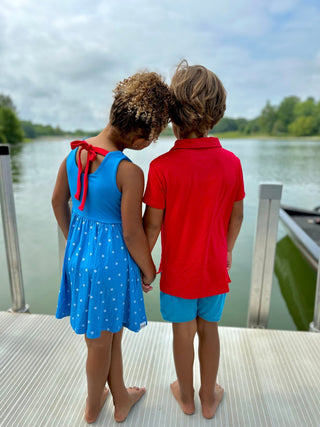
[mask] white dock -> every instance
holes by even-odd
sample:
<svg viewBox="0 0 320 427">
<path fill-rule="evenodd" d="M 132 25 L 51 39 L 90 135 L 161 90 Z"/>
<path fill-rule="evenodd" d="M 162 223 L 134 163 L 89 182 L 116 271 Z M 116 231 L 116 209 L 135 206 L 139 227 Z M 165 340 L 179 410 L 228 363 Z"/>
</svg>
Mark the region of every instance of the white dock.
<svg viewBox="0 0 320 427">
<path fill-rule="evenodd" d="M 191 416 L 184 415 L 171 394 L 169 385 L 175 378 L 172 350 L 171 324 L 150 321 L 148 326 L 137 334 L 125 331 L 123 345 L 125 377 L 127 385 L 146 385 L 147 393 L 133 409 L 125 422 L 126 426 L 156 427 L 187 426 L 282 427 L 315 427 L 320 425 L 320 333 L 220 327 L 221 357 L 218 381 L 225 389 L 225 396 L 213 420 L 206 420 L 202 417 L 197 393 L 199 388 L 198 363 L 195 368 L 196 412 Z M 69 319 L 57 320 L 52 316 L 42 315 L 14 314 L 0 311 L 0 427 L 40 426 L 79 427 L 87 425 L 83 419 L 86 390 L 85 368 L 86 348 L 83 337 L 75 334 L 69 325 Z M 100 426 L 119 425 L 114 421 L 112 399 L 110 395 L 95 425 Z"/>
</svg>

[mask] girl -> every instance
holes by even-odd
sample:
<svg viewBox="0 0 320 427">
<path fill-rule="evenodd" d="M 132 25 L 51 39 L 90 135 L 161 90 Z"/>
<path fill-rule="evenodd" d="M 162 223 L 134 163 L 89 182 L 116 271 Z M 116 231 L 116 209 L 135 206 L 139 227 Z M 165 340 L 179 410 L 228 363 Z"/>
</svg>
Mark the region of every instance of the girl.
<svg viewBox="0 0 320 427">
<path fill-rule="evenodd" d="M 71 143 L 72 150 L 60 166 L 52 198 L 52 205 L 58 223 L 67 241 L 56 318 L 70 317 L 71 326 L 77 334 L 84 334 L 88 352 L 86 365 L 87 383 L 87 398 L 84 418 L 89 424 L 96 420 L 109 393 L 105 386 L 107 381 L 113 397 L 115 421 L 121 422 L 125 420 L 131 408 L 145 392 L 145 388 L 125 387 L 123 379 L 121 343 L 123 326 L 136 332 L 147 323 L 142 292 L 141 279 L 149 286 L 155 278 L 155 269 L 142 225 L 141 213 L 144 178 L 142 170 L 131 162 L 122 152 L 126 148 L 141 150 L 155 140 L 168 123 L 171 100 L 169 89 L 158 74 L 146 72 L 135 74 L 117 85 L 114 91 L 114 100 L 111 110 L 109 123 L 101 133 L 84 141 L 75 141 Z M 72 201 L 72 213 L 68 203 L 71 195 Z"/>
</svg>

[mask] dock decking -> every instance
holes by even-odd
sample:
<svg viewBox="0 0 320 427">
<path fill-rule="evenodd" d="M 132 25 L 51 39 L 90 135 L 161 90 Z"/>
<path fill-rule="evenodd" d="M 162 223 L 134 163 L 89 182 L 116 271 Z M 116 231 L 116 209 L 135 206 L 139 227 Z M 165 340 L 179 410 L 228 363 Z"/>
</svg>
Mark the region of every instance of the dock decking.
<svg viewBox="0 0 320 427">
<path fill-rule="evenodd" d="M 213 420 L 206 420 L 202 417 L 198 398 L 199 376 L 197 357 L 195 367 L 196 413 L 191 416 L 184 415 L 171 394 L 169 385 L 175 378 L 172 350 L 171 324 L 150 321 L 148 326 L 137 334 L 125 330 L 123 342 L 124 372 L 127 385 L 146 385 L 147 393 L 133 409 L 125 422 L 125 426 L 154 427 L 192 426 L 273 427 L 315 427 L 320 426 L 320 334 L 316 333 L 220 327 L 221 355 L 218 381 L 225 389 L 225 396 Z M 87 425 L 83 419 L 86 390 L 85 368 L 86 348 L 83 337 L 75 334 L 69 325 L 69 319 L 57 320 L 52 316 L 42 315 L 15 314 L 0 312 L 0 427 L 22 426 L 79 427 Z M 118 425 L 113 419 L 112 399 L 110 395 L 100 415 L 94 426 L 109 426 Z"/>
</svg>

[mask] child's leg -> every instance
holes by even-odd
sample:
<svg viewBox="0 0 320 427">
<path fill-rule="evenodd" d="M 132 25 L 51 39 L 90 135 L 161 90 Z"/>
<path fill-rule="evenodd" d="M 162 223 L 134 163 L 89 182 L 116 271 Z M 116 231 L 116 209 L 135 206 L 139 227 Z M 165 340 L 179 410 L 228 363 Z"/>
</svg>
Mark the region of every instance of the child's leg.
<svg viewBox="0 0 320 427">
<path fill-rule="evenodd" d="M 194 349 L 194 338 L 197 328 L 197 321 L 195 319 L 191 321 L 179 323 L 173 323 L 173 349 L 175 365 L 177 377 L 177 381 L 171 384 L 171 389 L 174 396 L 182 408 L 183 412 L 189 415 L 193 414 L 195 409 L 194 400 L 193 375 Z"/>
<path fill-rule="evenodd" d="M 220 354 L 220 346 L 218 330 L 218 322 L 209 322 L 199 317 L 197 317 L 198 328 L 197 328 L 199 339 L 199 360 L 200 364 L 201 386 L 199 393 L 202 407 L 202 413 L 205 418 L 212 418 L 214 415 L 223 396 L 223 388 L 216 383 L 216 379 L 218 370 Z"/>
<path fill-rule="evenodd" d="M 95 339 L 90 339 L 85 336 L 88 351 L 87 356 L 86 370 L 87 376 L 87 384 L 88 394 L 85 412 L 85 418 L 88 423 L 94 422 L 97 418 L 107 397 L 108 390 L 104 387 L 107 380 L 111 357 L 111 351 L 113 336 L 112 332 L 102 331 L 100 337 Z"/>
<path fill-rule="evenodd" d="M 123 372 L 122 355 L 121 344 L 123 329 L 114 335 L 112 346 L 110 372 L 109 370 L 108 383 L 113 396 L 113 400 L 115 407 L 114 417 L 117 422 L 121 422 L 126 419 L 132 407 L 142 396 L 145 392 L 145 388 L 132 387 L 126 388 L 123 379 Z"/>
</svg>

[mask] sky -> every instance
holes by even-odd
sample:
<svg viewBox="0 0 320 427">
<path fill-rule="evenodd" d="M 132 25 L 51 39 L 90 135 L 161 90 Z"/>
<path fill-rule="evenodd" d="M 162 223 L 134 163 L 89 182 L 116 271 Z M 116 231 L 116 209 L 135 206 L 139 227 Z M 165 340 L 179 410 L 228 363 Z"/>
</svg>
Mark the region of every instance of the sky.
<svg viewBox="0 0 320 427">
<path fill-rule="evenodd" d="M 65 130 L 81 129 L 91 131 L 102 129 L 107 124 L 109 111 L 112 101 L 112 90 L 117 82 L 138 71 L 147 70 L 161 73 L 169 84 L 178 62 L 186 58 L 190 65 L 201 64 L 213 71 L 219 76 L 227 91 L 227 117 L 251 119 L 259 115 L 268 100 L 273 105 L 278 105 L 284 97 L 294 95 L 303 100 L 310 96 L 320 101 L 320 0 L 84 0 L 1 0 L 0 17 L 0 93 L 11 97 L 16 107 L 20 119 L 60 127 Z"/>
</svg>

